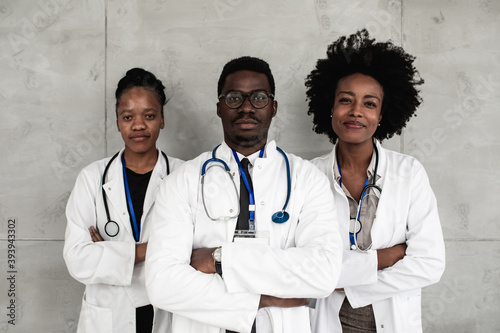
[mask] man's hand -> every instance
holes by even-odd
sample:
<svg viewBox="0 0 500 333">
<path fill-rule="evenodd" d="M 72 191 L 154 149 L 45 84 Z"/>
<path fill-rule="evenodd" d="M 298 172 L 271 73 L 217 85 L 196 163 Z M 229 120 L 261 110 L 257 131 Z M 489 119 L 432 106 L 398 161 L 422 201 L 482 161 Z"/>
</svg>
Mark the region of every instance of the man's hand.
<svg viewBox="0 0 500 333">
<path fill-rule="evenodd" d="M 93 242 L 98 242 L 103 241 L 103 239 L 98 232 L 94 227 L 95 226 L 91 226 L 89 229 L 90 235 Z"/>
<path fill-rule="evenodd" d="M 216 248 L 206 248 L 194 249 L 192 252 L 190 265 L 199 271 L 207 274 L 216 273 L 216 270 L 212 254 Z"/>
<path fill-rule="evenodd" d="M 259 306 L 259 308 L 268 307 L 278 307 L 285 308 L 305 306 L 309 304 L 309 299 L 305 298 L 280 298 L 272 296 L 266 295 L 261 295 Z"/>
<path fill-rule="evenodd" d="M 389 248 L 377 250 L 378 270 L 393 266 L 395 263 L 404 258 L 407 245 L 403 243 L 404 244 L 399 244 Z"/>
</svg>

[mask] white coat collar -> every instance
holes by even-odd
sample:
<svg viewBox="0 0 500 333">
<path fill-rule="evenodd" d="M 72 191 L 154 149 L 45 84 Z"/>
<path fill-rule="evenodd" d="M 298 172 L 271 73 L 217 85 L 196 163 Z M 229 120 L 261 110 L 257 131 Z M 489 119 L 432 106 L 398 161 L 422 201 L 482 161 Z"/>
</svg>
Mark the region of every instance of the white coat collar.
<svg viewBox="0 0 500 333">
<path fill-rule="evenodd" d="M 231 148 L 224 142 L 222 142 L 220 146 L 218 148 L 216 152 L 216 157 L 230 163 L 235 162 L 235 161 Z M 274 140 L 271 140 L 266 143 L 265 149 L 264 153 L 263 158 L 273 158 L 279 153 L 276 148 L 276 144 Z"/>
<path fill-rule="evenodd" d="M 106 178 L 106 183 L 116 178 L 117 175 L 120 175 L 119 180 L 123 182 L 122 162 L 121 162 L 124 151 L 123 147 L 119 152 L 117 157 L 113 161 L 108 170 Z M 154 174 L 158 174 L 162 180 L 167 174 L 167 162 L 163 156 L 162 151 L 157 147 L 158 158 L 153 171 L 152 178 Z"/>
</svg>

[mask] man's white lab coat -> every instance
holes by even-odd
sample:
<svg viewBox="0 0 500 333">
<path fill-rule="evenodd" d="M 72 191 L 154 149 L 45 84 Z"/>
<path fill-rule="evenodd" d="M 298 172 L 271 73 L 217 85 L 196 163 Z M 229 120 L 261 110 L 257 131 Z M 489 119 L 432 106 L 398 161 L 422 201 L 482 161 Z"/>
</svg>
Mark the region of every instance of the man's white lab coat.
<svg viewBox="0 0 500 333">
<path fill-rule="evenodd" d="M 333 198 L 327 178 L 312 164 L 288 153 L 291 170 L 291 195 L 287 210 L 291 218 L 283 224 L 272 223 L 271 216 L 282 209 L 287 195 L 287 181 L 285 161 L 273 141 L 268 143 L 264 158 L 258 158 L 253 166 L 252 179 L 256 204 L 256 231 L 262 238 L 253 239 L 251 244 L 232 242 L 237 218 L 226 221 L 213 221 L 207 215 L 202 201 L 200 175 L 203 163 L 213 155 L 208 152 L 185 164 L 168 178 L 160 188 L 154 210 L 152 230 L 146 262 L 146 286 L 152 303 L 157 307 L 173 312 L 172 331 L 176 333 L 222 333 L 227 329 L 239 332 L 248 333 L 257 314 L 257 332 L 302 333 L 310 332 L 308 307 L 282 308 L 263 308 L 257 312 L 261 294 L 287 298 L 316 298 L 328 296 L 337 284 L 341 262 L 341 243 Z M 230 178 L 216 163 L 212 163 L 205 178 L 204 197 L 209 213 L 212 217 L 233 216 L 238 208 L 238 197 Z M 222 277 L 217 274 L 205 274 L 189 266 L 192 249 L 222 246 Z M 216 150 L 216 157 L 225 161 L 231 170 L 239 193 L 239 174 L 237 164 L 229 147 L 224 143 Z"/>
</svg>

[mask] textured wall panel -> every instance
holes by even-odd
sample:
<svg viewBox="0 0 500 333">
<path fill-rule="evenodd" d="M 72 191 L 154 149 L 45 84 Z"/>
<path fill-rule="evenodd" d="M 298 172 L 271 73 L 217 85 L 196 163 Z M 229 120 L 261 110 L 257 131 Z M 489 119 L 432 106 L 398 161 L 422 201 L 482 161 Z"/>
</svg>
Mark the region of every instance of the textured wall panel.
<svg viewBox="0 0 500 333">
<path fill-rule="evenodd" d="M 65 223 L 64 208 L 78 172 L 86 165 L 120 149 L 124 145 L 115 125 L 114 92 L 118 81 L 131 67 L 143 67 L 152 71 L 163 81 L 171 98 L 165 109 L 166 125 L 157 144 L 171 155 L 187 159 L 213 147 L 222 140 L 222 127 L 216 113 L 216 85 L 222 66 L 230 59 L 243 55 L 259 56 L 269 62 L 275 76 L 279 107 L 270 132 L 282 148 L 308 158 L 322 154 L 332 149 L 328 139 L 313 132 L 311 119 L 307 114 L 304 81 L 318 59 L 325 57 L 326 46 L 339 37 L 365 27 L 379 40 L 391 39 L 417 57 L 416 64 L 426 82 L 422 88 L 423 104 L 402 135 L 384 143 L 387 147 L 416 156 L 425 166 L 437 197 L 447 246 L 447 269 L 441 282 L 423 291 L 423 319 L 425 332 L 492 332 L 500 327 L 498 294 L 500 243 L 499 204 L 500 136 L 496 126 L 499 122 L 500 74 L 499 2 L 490 0 L 387 0 L 371 1 L 327 0 L 289 1 L 197 0 L 177 1 L 155 0 L 140 1 L 132 0 L 5 0 L 0 2 L 0 70 L 1 134 L 0 155 L 0 265 L 7 273 L 8 219 L 15 218 L 18 253 L 18 326 L 8 325 L 4 311 L 0 320 L 0 332 L 74 332 L 83 288 L 68 275 L 62 257 Z M 0 293 L 5 295 L 9 287 L 7 279 L 1 278 Z M 0 305 L 5 310 L 9 300 L 2 297 Z"/>
</svg>

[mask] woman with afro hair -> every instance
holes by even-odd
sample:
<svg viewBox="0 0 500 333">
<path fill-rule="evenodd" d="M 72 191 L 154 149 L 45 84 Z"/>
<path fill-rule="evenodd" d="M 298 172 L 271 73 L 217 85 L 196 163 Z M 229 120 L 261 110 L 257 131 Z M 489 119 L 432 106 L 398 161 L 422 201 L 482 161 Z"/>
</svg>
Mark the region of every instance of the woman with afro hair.
<svg viewBox="0 0 500 333">
<path fill-rule="evenodd" d="M 339 226 L 344 245 L 342 272 L 335 291 L 327 299 L 320 299 L 312 313 L 312 328 L 315 333 L 340 332 L 422 332 L 421 315 L 421 288 L 439 281 L 445 266 L 445 250 L 436 201 L 424 168 L 415 158 L 383 148 L 379 142 L 401 132 L 421 102 L 417 86 L 423 82 L 413 64 L 415 58 L 390 42 L 375 42 L 365 29 L 352 35 L 341 37 L 327 48 L 327 59 L 320 59 L 306 81 L 309 109 L 308 114 L 313 116 L 314 129 L 316 133 L 327 135 L 334 146 L 331 153 L 312 160 L 329 178 L 337 207 Z"/>
</svg>

